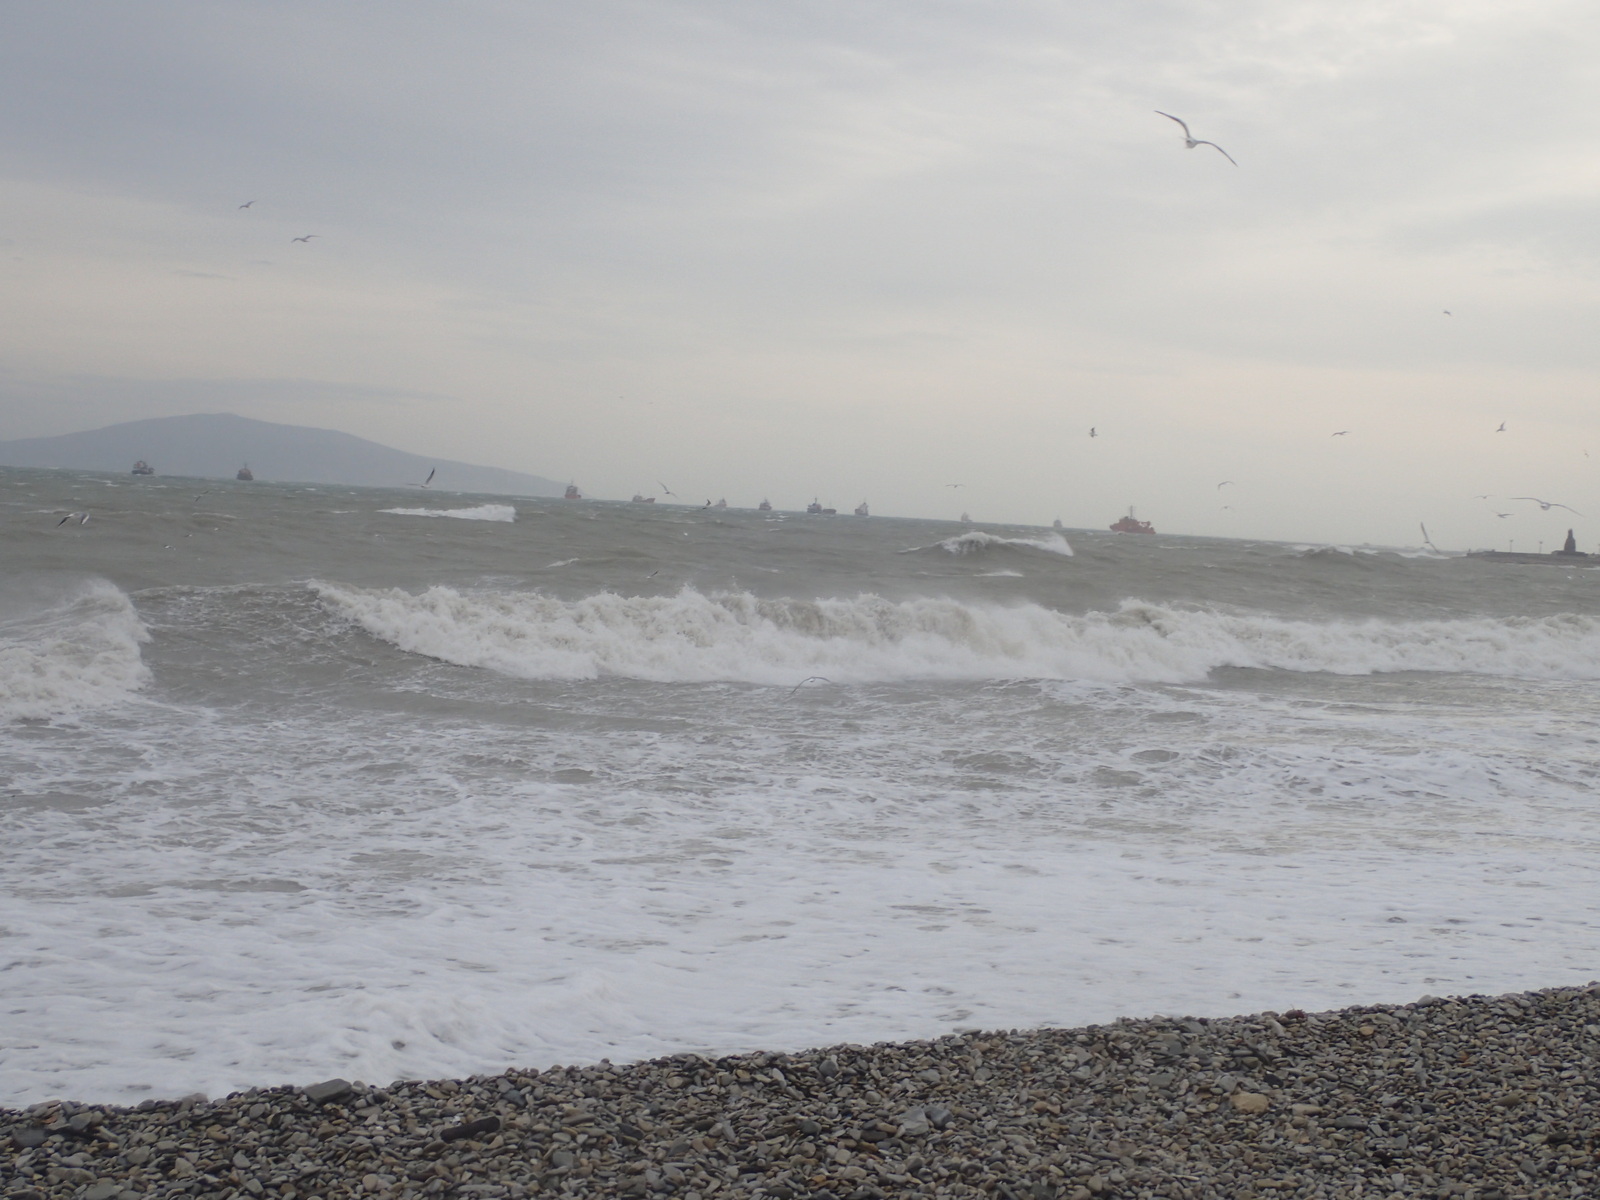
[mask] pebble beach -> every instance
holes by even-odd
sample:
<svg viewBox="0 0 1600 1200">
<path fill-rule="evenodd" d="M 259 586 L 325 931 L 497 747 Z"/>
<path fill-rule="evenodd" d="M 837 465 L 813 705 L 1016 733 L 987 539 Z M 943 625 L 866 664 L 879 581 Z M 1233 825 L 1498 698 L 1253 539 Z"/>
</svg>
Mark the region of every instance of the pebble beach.
<svg viewBox="0 0 1600 1200">
<path fill-rule="evenodd" d="M 1465 1200 L 1536 1200 L 1600 1196 L 1600 982 L 1583 987 L 1307 1013 L 1292 1011 L 1220 1019 L 1155 1017 L 1073 1029 L 961 1033 L 928 1041 L 717 1057 L 681 1055 L 646 1062 L 507 1071 L 497 1076 L 378 1085 L 341 1079 L 107 1108 L 57 1101 L 0 1112 L 1 1185 L 8 1200 L 126 1200 L 172 1196 L 305 1198 L 555 1196 L 865 1200 L 902 1196 L 1094 1200 L 1249 1200 L 1268 1197 L 1459 1197 Z"/>
</svg>

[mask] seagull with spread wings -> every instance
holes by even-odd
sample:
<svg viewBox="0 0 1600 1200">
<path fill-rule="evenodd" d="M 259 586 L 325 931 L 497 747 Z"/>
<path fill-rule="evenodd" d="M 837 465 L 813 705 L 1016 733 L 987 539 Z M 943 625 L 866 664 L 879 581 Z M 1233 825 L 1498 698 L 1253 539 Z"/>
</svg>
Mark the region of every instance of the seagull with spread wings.
<svg viewBox="0 0 1600 1200">
<path fill-rule="evenodd" d="M 290 242 L 310 243 L 308 241 L 321 235 L 304 235 L 306 236 L 292 238 Z"/>
<path fill-rule="evenodd" d="M 1539 504 L 1543 511 L 1548 511 L 1552 508 L 1561 508 L 1580 516 L 1584 515 L 1569 506 L 1555 502 L 1548 502 L 1535 497 L 1528 496 L 1526 497 L 1510 497 L 1510 499 L 1517 500 L 1528 500 Z"/>
<path fill-rule="evenodd" d="M 1231 163 L 1237 167 L 1237 162 L 1221 147 L 1215 143 L 1204 139 L 1195 139 L 1185 121 L 1171 114 L 1158 110 L 1154 110 L 1158 115 L 1162 115 L 1176 122 L 1183 130 L 1186 148 L 1191 150 L 1201 145 L 1206 145 L 1218 150 Z"/>
</svg>

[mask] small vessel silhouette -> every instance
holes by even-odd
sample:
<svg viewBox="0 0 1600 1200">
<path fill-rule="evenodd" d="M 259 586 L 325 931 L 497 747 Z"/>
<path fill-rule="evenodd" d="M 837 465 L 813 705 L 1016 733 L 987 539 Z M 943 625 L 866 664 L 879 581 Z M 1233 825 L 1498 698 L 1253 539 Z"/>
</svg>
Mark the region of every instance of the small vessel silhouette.
<svg viewBox="0 0 1600 1200">
<path fill-rule="evenodd" d="M 146 461 L 140 459 L 132 467 L 131 474 L 139 476 L 148 476 L 156 474 L 154 470 Z"/>
</svg>

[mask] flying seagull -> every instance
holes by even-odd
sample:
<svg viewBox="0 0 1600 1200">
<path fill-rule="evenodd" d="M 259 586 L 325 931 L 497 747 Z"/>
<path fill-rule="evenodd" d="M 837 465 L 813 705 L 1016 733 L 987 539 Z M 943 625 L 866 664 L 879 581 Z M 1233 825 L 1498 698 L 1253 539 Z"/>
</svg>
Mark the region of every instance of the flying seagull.
<svg viewBox="0 0 1600 1200">
<path fill-rule="evenodd" d="M 86 523 L 90 515 L 88 512 L 72 512 L 63 517 L 58 523 L 57 528 L 76 518 L 79 524 L 82 525 Z"/>
<path fill-rule="evenodd" d="M 1186 148 L 1191 150 L 1200 145 L 1207 145 L 1216 149 L 1234 165 L 1238 165 L 1224 149 L 1215 143 L 1208 140 L 1193 138 L 1188 126 L 1182 119 L 1160 110 L 1155 110 L 1158 115 L 1162 115 L 1176 122 L 1183 129 L 1185 140 Z"/>
<path fill-rule="evenodd" d="M 961 483 L 950 483 L 943 486 L 951 488 L 960 488 L 966 486 Z"/>
<path fill-rule="evenodd" d="M 791 697 L 802 688 L 810 683 L 817 682 L 832 683 L 832 681 L 826 677 L 818 676 L 812 676 L 803 680 L 793 688 L 789 694 Z"/>
<path fill-rule="evenodd" d="M 292 243 L 297 242 L 308 243 L 313 238 L 319 237 L 321 235 L 307 235 L 291 239 Z"/>
<path fill-rule="evenodd" d="M 436 468 L 432 468 L 428 476 L 423 482 L 421 486 L 425 488 L 430 486 L 432 480 L 436 473 Z"/>
<path fill-rule="evenodd" d="M 1224 486 L 1232 485 L 1234 481 L 1229 480 L 1220 482 L 1216 485 L 1218 490 Z"/>
<path fill-rule="evenodd" d="M 245 202 L 237 207 L 240 209 L 247 209 L 253 205 L 254 201 Z"/>
<path fill-rule="evenodd" d="M 1091 438 L 1095 438 L 1098 436 L 1097 432 L 1096 427 L 1091 427 L 1089 431 L 1089 435 Z"/>
<path fill-rule="evenodd" d="M 1505 422 L 1501 422 L 1497 428 L 1496 432 L 1506 432 L 1506 426 Z"/>
<path fill-rule="evenodd" d="M 1451 310 L 1443 310 L 1443 315 L 1453 315 Z"/>
<path fill-rule="evenodd" d="M 1348 435 L 1351 432 L 1348 430 L 1335 431 L 1331 436 L 1335 437 Z"/>
<path fill-rule="evenodd" d="M 1554 502 L 1547 502 L 1535 497 L 1509 497 L 1514 500 L 1529 500 L 1539 504 L 1543 511 L 1548 511 L 1552 508 L 1561 508 L 1580 516 L 1584 515 L 1566 505 Z"/>
<path fill-rule="evenodd" d="M 1502 513 L 1497 511 L 1493 514 L 1498 518 L 1502 519 L 1511 517 L 1514 514 L 1508 513 Z"/>
<path fill-rule="evenodd" d="M 665 483 L 658 480 L 664 494 L 670 496 L 676 495 L 669 489 Z"/>
<path fill-rule="evenodd" d="M 1424 546 L 1437 552 L 1437 547 L 1431 542 L 1424 523 L 1419 522 L 1419 526 L 1422 534 L 1422 541 Z"/>
</svg>

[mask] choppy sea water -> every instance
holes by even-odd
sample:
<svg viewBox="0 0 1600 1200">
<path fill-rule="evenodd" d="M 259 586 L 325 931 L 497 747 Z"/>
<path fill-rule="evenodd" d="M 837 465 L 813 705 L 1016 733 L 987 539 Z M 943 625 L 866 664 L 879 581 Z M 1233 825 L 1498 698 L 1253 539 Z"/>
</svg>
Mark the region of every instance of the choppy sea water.
<svg viewBox="0 0 1600 1200">
<path fill-rule="evenodd" d="M 0 470 L 0 889 L 0 1104 L 60 1097 L 119 1102 L 342 1075 L 376 1082 L 588 1061 L 935 1036 L 956 1028 L 1074 1025 L 1135 1013 L 1221 1014 L 1583 983 L 1600 973 L 1600 572 L 1371 550 L 885 519 Z"/>
</svg>

